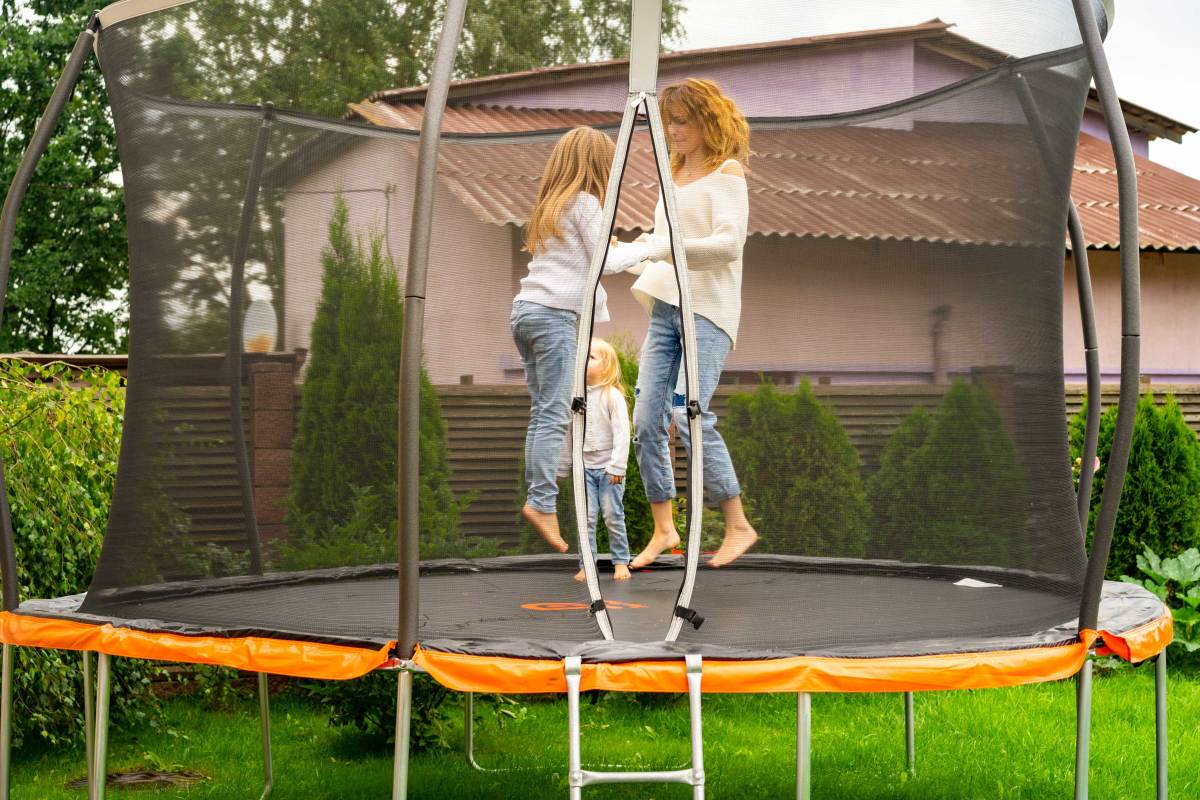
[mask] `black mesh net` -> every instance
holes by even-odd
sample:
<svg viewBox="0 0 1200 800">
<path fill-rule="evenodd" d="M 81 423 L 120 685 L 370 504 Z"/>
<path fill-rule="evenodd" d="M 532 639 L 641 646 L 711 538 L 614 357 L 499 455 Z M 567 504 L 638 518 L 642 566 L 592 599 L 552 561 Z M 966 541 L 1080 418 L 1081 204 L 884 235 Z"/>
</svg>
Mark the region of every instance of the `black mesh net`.
<svg viewBox="0 0 1200 800">
<path fill-rule="evenodd" d="M 549 69 L 562 50 L 496 55 L 470 10 L 441 140 L 425 311 L 421 413 L 421 639 L 588 641 L 600 637 L 586 584 L 576 580 L 579 529 L 596 518 L 601 582 L 618 639 L 651 640 L 665 636 L 686 569 L 670 552 L 626 585 L 612 571 L 651 541 L 653 500 L 687 533 L 687 401 L 696 400 L 721 437 L 707 433 L 701 550 L 718 550 L 734 499 L 760 537 L 748 555 L 717 571 L 700 565 L 690 604 L 709 619 L 683 639 L 759 651 L 820 652 L 868 645 L 1011 636 L 1068 622 L 1076 614 L 1085 559 L 1067 455 L 1062 358 L 1064 225 L 1073 154 L 1089 78 L 1069 2 L 956 2 L 940 17 L 995 35 L 981 44 L 936 21 L 815 43 L 805 40 L 662 56 L 659 86 L 711 78 L 750 121 L 745 176 L 677 175 L 681 219 L 669 230 L 644 117 L 632 135 L 614 228 L 595 225 L 602 193 L 574 184 L 542 251 L 527 246 L 530 216 L 568 130 L 615 138 L 627 101 L 627 66 L 598 45 L 583 66 Z M 131 251 L 131 348 L 125 436 L 108 538 L 85 610 L 272 635 L 386 642 L 396 627 L 397 408 L 403 303 L 419 129 L 438 15 L 411 5 L 358 19 L 324 18 L 319 2 L 281 9 L 248 3 L 183 5 L 106 27 L 99 47 L 121 146 Z M 602 280 L 595 319 L 580 318 L 590 252 L 615 233 L 609 264 L 669 233 L 688 252 L 698 334 L 699 398 L 679 382 L 679 316 L 668 252 Z M 562 457 L 579 326 L 615 345 L 626 396 L 587 393 L 588 513 L 579 515 Z M 714 258 L 712 238 L 729 218 L 730 192 L 746 196 L 735 258 Z M 552 551 L 521 509 L 554 513 L 570 553 Z M 684 148 L 678 109 L 665 109 L 671 152 Z"/>
</svg>

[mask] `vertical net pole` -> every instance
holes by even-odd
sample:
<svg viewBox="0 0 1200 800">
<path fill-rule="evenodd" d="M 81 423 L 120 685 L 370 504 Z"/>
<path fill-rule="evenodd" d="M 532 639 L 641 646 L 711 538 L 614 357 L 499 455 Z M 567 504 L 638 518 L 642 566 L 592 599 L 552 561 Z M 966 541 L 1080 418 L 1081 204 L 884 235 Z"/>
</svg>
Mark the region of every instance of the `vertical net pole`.
<svg viewBox="0 0 1200 800">
<path fill-rule="evenodd" d="M 253 224 L 257 216 L 257 203 L 274 114 L 274 105 L 265 102 L 262 107 L 262 120 L 257 133 L 246 182 L 238 231 L 233 252 L 230 286 L 229 331 L 227 362 L 229 386 L 230 415 L 244 517 L 244 529 L 250 556 L 251 571 L 257 575 L 263 572 L 262 555 L 242 409 L 243 323 L 242 316 L 243 294 L 245 290 L 244 269 Z"/>
<path fill-rule="evenodd" d="M 56 84 L 48 104 L 35 129 L 15 173 L 0 214 L 0 323 L 2 323 L 4 303 L 10 270 L 18 213 L 37 166 L 48 145 L 60 116 L 74 89 L 99 29 L 98 21 L 94 16 L 77 38 L 66 64 Z M 2 458 L 0 456 L 0 582 L 2 586 L 3 607 L 8 610 L 15 609 L 19 603 L 19 591 L 15 549 Z"/>
<path fill-rule="evenodd" d="M 1102 35 L 1091 0 L 1073 0 L 1076 17 L 1102 107 L 1117 169 L 1120 218 L 1122 326 L 1121 383 L 1117 418 L 1106 480 L 1096 524 L 1092 551 L 1088 561 L 1079 618 L 1079 630 L 1095 630 L 1100 600 L 1118 507 L 1127 468 L 1139 390 L 1140 346 L 1140 244 L 1138 222 L 1136 170 L 1129 135 L 1103 48 Z"/>
<path fill-rule="evenodd" d="M 418 155 L 408 258 L 400 371 L 398 437 L 398 526 L 399 626 L 397 634 L 398 651 L 403 658 L 410 657 L 416 644 L 419 595 L 419 487 L 420 475 L 419 442 L 421 375 L 424 311 L 437 167 L 437 154 L 442 120 L 458 43 L 465 15 L 466 0 L 448 0 L 445 7 L 442 28 L 424 106 Z"/>
</svg>

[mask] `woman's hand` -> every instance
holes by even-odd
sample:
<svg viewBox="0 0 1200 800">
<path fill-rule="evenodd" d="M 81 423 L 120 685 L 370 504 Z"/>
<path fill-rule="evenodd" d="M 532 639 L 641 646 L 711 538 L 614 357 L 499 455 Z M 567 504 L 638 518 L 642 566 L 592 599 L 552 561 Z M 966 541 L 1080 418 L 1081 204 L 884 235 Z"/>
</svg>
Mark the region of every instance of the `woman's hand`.
<svg viewBox="0 0 1200 800">
<path fill-rule="evenodd" d="M 625 476 L 608 473 L 610 485 L 617 485 L 623 483 L 624 477 Z"/>
<path fill-rule="evenodd" d="M 647 232 L 642 232 L 634 241 L 638 243 L 648 241 L 650 234 Z"/>
</svg>

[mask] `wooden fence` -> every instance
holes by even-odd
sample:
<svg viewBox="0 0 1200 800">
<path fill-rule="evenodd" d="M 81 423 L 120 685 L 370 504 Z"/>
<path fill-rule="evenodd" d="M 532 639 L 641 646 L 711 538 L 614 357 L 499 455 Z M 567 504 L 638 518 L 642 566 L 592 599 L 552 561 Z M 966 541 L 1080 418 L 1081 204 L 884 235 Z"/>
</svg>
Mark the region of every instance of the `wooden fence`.
<svg viewBox="0 0 1200 800">
<path fill-rule="evenodd" d="M 448 426 L 452 487 L 456 494 L 474 492 L 475 498 L 464 516 L 464 527 L 470 534 L 511 537 L 520 504 L 518 474 L 528 416 L 528 395 L 524 386 L 441 385 L 436 387 Z M 867 385 L 814 385 L 813 392 L 832 407 L 860 455 L 866 470 L 874 470 L 886 441 L 904 416 L 919 404 L 930 408 L 940 401 L 945 387 L 918 385 L 868 386 Z M 1200 433 L 1200 386 L 1153 384 L 1156 399 L 1162 403 L 1167 393 L 1174 395 L 1192 429 Z M 749 390 L 744 386 L 721 386 L 714 397 L 712 407 L 719 417 L 726 411 L 730 394 Z M 1068 415 L 1079 412 L 1085 387 L 1072 384 L 1067 387 L 1065 409 Z M 1117 401 L 1118 386 L 1103 386 L 1102 401 L 1105 408 Z M 677 448 L 677 468 L 682 470 L 682 448 Z"/>
</svg>

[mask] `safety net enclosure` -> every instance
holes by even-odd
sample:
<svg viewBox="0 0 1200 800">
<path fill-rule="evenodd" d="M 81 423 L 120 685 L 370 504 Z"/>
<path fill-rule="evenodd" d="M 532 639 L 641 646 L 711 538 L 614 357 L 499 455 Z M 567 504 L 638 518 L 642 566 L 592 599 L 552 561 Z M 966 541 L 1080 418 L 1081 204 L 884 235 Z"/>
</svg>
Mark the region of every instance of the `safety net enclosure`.
<svg viewBox="0 0 1200 800">
<path fill-rule="evenodd" d="M 551 5 L 520 23 L 459 0 L 438 4 L 124 0 L 99 13 L 82 34 L 8 196 L 0 225 L 0 285 L 6 283 L 16 211 L 82 64 L 94 48 L 112 102 L 130 242 L 130 355 L 124 435 L 106 539 L 88 594 L 20 600 L 7 504 L 1 510 L 6 676 L 13 644 L 100 652 L 103 688 L 109 656 L 159 658 L 337 680 L 398 666 L 400 722 L 415 668 L 460 691 L 569 692 L 572 718 L 572 794 L 589 781 L 577 767 L 579 688 L 690 692 L 697 727 L 701 692 L 905 691 L 1010 685 L 1088 674 L 1090 651 L 1143 661 L 1171 642 L 1170 612 L 1145 589 L 1103 582 L 1138 390 L 1138 246 L 1123 248 L 1122 402 L 1091 554 L 1084 541 L 1091 475 L 1072 476 L 1063 408 L 1063 252 L 1069 235 L 1077 259 L 1091 392 L 1099 393 L 1099 371 L 1082 232 L 1068 194 L 1089 85 L 1095 78 L 1120 178 L 1123 242 L 1138 240 L 1132 155 L 1101 47 L 1112 6 L 1083 0 L 952 0 L 919 3 L 921 18 L 888 28 L 906 3 L 854 34 L 813 34 L 805 5 L 744 4 L 777 38 L 659 53 L 679 32 L 678 12 L 635 0 L 628 26 L 582 4 L 567 31 Z M 696 726 L 691 770 L 666 778 L 704 787 Z M 1095 451 L 1099 414 L 1091 414 L 1084 453 Z M 585 510 L 605 513 L 593 546 Z M 617 345 L 611 363 L 593 336 Z M 569 552 L 556 549 L 554 514 Z"/>
<path fill-rule="evenodd" d="M 731 659 L 859 658 L 1007 652 L 1020 670 L 974 675 L 975 658 L 930 680 L 949 686 L 1012 682 L 1075 672 L 1091 642 L 1078 625 L 1088 564 L 1066 449 L 1062 353 L 1063 249 L 1074 148 L 1092 73 L 1070 2 L 956 3 L 946 14 L 990 35 L 986 46 L 934 24 L 879 33 L 871 46 L 820 37 L 662 56 L 657 69 L 608 58 L 561 68 L 533 56 L 490 57 L 476 35 L 462 37 L 428 194 L 428 233 L 412 235 L 426 88 L 377 90 L 428 77 L 441 10 L 412 5 L 390 19 L 328 20 L 315 5 L 181 3 L 159 8 L 116 5 L 101 15 L 95 46 L 110 95 L 121 152 L 130 241 L 130 351 L 127 416 L 117 484 L 101 560 L 87 595 L 10 610 L 9 625 L 27 641 L 38 628 L 97 647 L 160 654 L 155 635 L 202 637 L 216 649 L 199 659 L 297 674 L 348 676 L 410 654 L 445 683 L 469 689 L 474 679 L 447 656 L 549 660 L 580 652 L 597 663 L 676 658 L 695 650 Z M 598 504 L 577 451 L 551 502 L 572 552 L 556 556 L 518 513 L 547 459 L 531 430 L 555 428 L 568 449 L 589 423 L 576 407 L 589 332 L 619 342 L 628 385 L 669 387 L 678 402 L 649 428 L 635 409 L 626 504 L 633 555 L 649 540 L 646 472 L 666 464 L 681 544 L 627 584 L 611 581 L 611 556 L 575 578 L 586 504 Z M 711 78 L 749 124 L 749 151 L 737 152 L 749 200 L 731 235 L 741 251 L 714 267 L 684 184 L 669 183 L 681 229 L 660 199 L 673 150 L 652 89 Z M 575 264 L 566 285 L 528 287 L 530 216 L 568 130 L 587 129 L 597 169 L 585 223 L 569 203 L 549 258 Z M 737 494 L 760 539 L 748 555 L 718 570 L 700 556 L 720 544 L 720 510 L 697 513 L 706 481 L 709 504 Z M 636 373 L 654 304 L 685 318 L 661 381 Z M 1149 622 L 1148 654 L 1169 634 L 1160 604 L 1113 588 L 1111 640 Z M 631 272 L 658 272 L 658 294 L 632 273 L 607 274 L 639 233 L 661 234 L 672 248 Z M 687 446 L 718 407 L 721 421 L 697 460 Z M 402 368 L 406 302 L 416 357 Z M 549 315 L 519 323 L 512 296 Z M 417 458 L 398 474 L 398 445 L 407 435 Z M 310 642 L 311 663 L 272 642 Z M 520 670 L 487 686 L 522 691 Z M 722 364 L 705 361 L 713 341 L 729 350 Z M 412 258 L 423 260 L 419 287 L 405 269 Z M 652 433 L 673 423 L 675 438 L 663 446 Z M 737 259 L 735 280 L 709 279 Z M 804 689 L 795 672 L 773 687 Z M 413 47 L 380 46 L 407 35 Z M 689 107 L 666 107 L 669 122 Z"/>
<path fill-rule="evenodd" d="M 1073 676 L 1097 648 L 1140 662 L 1171 641 L 1170 613 L 1148 591 L 1103 581 L 1137 390 L 1137 246 L 1125 248 L 1122 414 L 1090 558 L 1067 450 L 1063 366 L 1064 242 L 1086 248 L 1069 200 L 1072 167 L 1091 80 L 1096 78 L 1121 172 L 1123 241 L 1137 242 L 1127 137 L 1098 44 L 1112 14 L 1079 0 L 968 0 L 863 5 L 855 35 L 811 35 L 803 5 L 743 4 L 773 24 L 775 41 L 658 53 L 679 19 L 639 0 L 628 28 L 584 16 L 573 40 L 549 32 L 522 51 L 488 37 L 490 6 L 124 0 L 104 10 L 79 39 L 49 121 L 93 44 L 104 74 L 120 148 L 130 244 L 130 344 L 126 415 L 115 494 L 100 562 L 86 595 L 19 602 L 5 507 L 3 642 L 344 679 L 387 665 L 424 670 L 459 691 L 550 692 L 590 688 L 667 691 L 702 691 L 894 691 L 1010 685 Z M 593 403 L 592 336 L 615 343 L 623 385 Z M 663 513 L 682 536 L 626 582 L 616 572 L 648 544 Z M 6 250 L 29 165 L 5 205 Z M 629 553 L 622 547 L 612 499 L 620 485 Z M 555 515 L 569 552 L 554 552 L 545 517 Z M 594 554 L 586 517 L 607 512 Z M 888 8 L 875 26 L 865 6 Z M 731 523 L 744 547 L 722 538 Z"/>
</svg>

